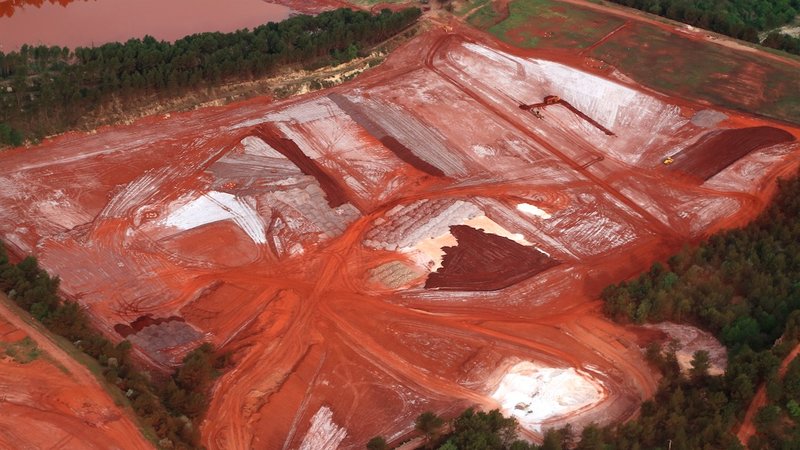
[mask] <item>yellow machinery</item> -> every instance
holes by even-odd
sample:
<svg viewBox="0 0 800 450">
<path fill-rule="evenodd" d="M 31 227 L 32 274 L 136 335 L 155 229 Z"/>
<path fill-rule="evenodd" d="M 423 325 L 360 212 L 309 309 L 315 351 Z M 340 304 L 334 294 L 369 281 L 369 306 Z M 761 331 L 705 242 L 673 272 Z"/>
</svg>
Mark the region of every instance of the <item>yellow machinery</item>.
<svg viewBox="0 0 800 450">
<path fill-rule="evenodd" d="M 665 165 L 669 165 L 673 163 L 674 162 L 674 158 L 671 156 L 669 156 L 663 160 L 663 164 Z"/>
</svg>

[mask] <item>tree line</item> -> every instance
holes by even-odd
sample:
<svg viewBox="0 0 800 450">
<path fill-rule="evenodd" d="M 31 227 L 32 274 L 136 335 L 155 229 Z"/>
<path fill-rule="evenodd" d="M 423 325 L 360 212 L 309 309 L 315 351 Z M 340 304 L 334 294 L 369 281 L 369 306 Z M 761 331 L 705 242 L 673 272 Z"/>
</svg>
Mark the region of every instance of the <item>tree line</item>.
<svg viewBox="0 0 800 450">
<path fill-rule="evenodd" d="M 551 430 L 546 433 L 543 445 L 532 444 L 518 438 L 518 424 L 515 418 L 504 417 L 500 411 L 495 409 L 488 412 L 476 411 L 472 408 L 469 408 L 449 422 L 431 411 L 427 411 L 419 415 L 415 421 L 415 430 L 425 439 L 420 449 L 455 450 L 554 450 L 568 444 L 572 436 L 570 428 L 559 430 Z M 382 436 L 375 436 L 366 445 L 367 450 L 388 450 L 392 448 Z"/>
<path fill-rule="evenodd" d="M 217 86 L 227 82 L 251 80 L 275 73 L 278 69 L 290 65 L 318 66 L 344 62 L 356 57 L 361 50 L 380 42 L 406 28 L 420 17 L 421 11 L 415 7 L 396 12 L 385 9 L 375 15 L 365 12 L 343 8 L 314 16 L 298 15 L 277 23 L 269 23 L 250 30 L 245 29 L 230 33 L 203 33 L 191 35 L 172 43 L 157 40 L 150 36 L 121 43 L 109 43 L 98 47 L 70 49 L 56 46 L 24 46 L 18 51 L 0 54 L 0 144 L 16 145 L 24 138 L 34 139 L 75 127 L 81 117 L 115 99 L 134 100 L 153 94 L 165 98 L 174 97 L 193 89 Z"/>
<path fill-rule="evenodd" d="M 777 32 L 770 33 L 764 40 L 760 40 L 759 33 L 773 29 L 791 22 L 800 14 L 800 0 L 705 0 L 701 1 L 689 0 L 609 0 L 613 2 L 702 28 L 711 30 L 718 33 L 792 53 L 800 55 L 800 39 Z"/>
<path fill-rule="evenodd" d="M 637 323 L 670 321 L 695 325 L 712 333 L 728 348 L 728 365 L 724 375 L 708 375 L 709 357 L 706 351 L 696 351 L 688 373 L 682 373 L 676 356 L 677 344 L 652 344 L 645 349 L 646 361 L 663 374 L 655 396 L 643 403 L 638 418 L 624 423 L 604 426 L 590 425 L 577 434 L 569 427 L 547 431 L 541 446 L 516 441 L 517 423 L 511 418 L 503 418 L 499 412 L 478 413 L 480 425 L 465 427 L 457 423 L 473 423 L 475 412 L 467 411 L 468 421 L 457 417 L 448 433 L 444 420 L 429 412 L 417 419 L 416 430 L 426 438 L 422 448 L 488 450 L 644 450 L 744 449 L 734 433 L 741 423 L 758 387 L 766 385 L 767 404 L 757 412 L 754 422 L 757 432 L 746 445 L 751 450 L 800 449 L 800 356 L 791 361 L 785 375 L 781 377 L 778 370 L 781 362 L 800 342 L 800 176 L 789 180 L 779 180 L 778 192 L 769 207 L 745 227 L 718 233 L 699 245 L 686 247 L 663 263 L 654 263 L 649 271 L 634 279 L 610 286 L 603 291 L 604 313 L 619 323 Z M 367 446 L 372 450 L 389 448 L 381 437 L 375 437 Z"/>
<path fill-rule="evenodd" d="M 124 393 L 141 424 L 157 436 L 159 448 L 194 449 L 201 448 L 199 429 L 200 420 L 207 407 L 209 393 L 213 380 L 228 363 L 228 355 L 217 355 L 211 344 L 204 344 L 191 352 L 184 358 L 182 366 L 164 380 L 159 380 L 139 368 L 130 355 L 131 343 L 125 339 L 115 345 L 93 327 L 87 315 L 77 303 L 61 299 L 58 294 L 59 278 L 51 276 L 39 266 L 36 258 L 29 256 L 17 264 L 11 262 L 5 249 L 0 242 L 0 288 L 19 306 L 48 328 L 52 332 L 67 339 L 83 352 L 96 360 L 101 365 L 106 381 Z"/>
<path fill-rule="evenodd" d="M 697 410 L 683 406 L 672 408 L 668 397 L 650 407 L 653 412 L 643 409 L 642 419 L 620 426 L 620 430 L 631 429 L 645 420 L 672 409 L 677 418 L 687 418 L 687 448 L 699 448 L 709 436 L 696 428 L 698 419 L 719 438 L 730 434 L 733 426 L 740 421 L 757 387 L 762 383 L 767 383 L 770 404 L 759 413 L 758 432 L 748 444 L 750 449 L 796 448 L 800 438 L 800 384 L 796 385 L 800 373 L 793 372 L 782 381 L 777 372 L 780 362 L 800 341 L 800 178 L 779 181 L 779 191 L 769 207 L 755 220 L 743 228 L 718 233 L 697 247 L 687 247 L 663 264 L 657 263 L 646 273 L 636 279 L 608 287 L 603 293 L 605 313 L 619 321 L 635 323 L 669 321 L 690 323 L 712 332 L 729 350 L 729 366 L 724 376 L 707 378 L 692 395 L 702 399 L 717 399 L 698 417 L 693 415 Z M 676 430 L 668 421 L 656 420 L 654 429 L 635 435 L 643 438 L 650 433 L 663 439 Z M 674 384 L 658 395 L 673 397 L 676 388 Z"/>
</svg>

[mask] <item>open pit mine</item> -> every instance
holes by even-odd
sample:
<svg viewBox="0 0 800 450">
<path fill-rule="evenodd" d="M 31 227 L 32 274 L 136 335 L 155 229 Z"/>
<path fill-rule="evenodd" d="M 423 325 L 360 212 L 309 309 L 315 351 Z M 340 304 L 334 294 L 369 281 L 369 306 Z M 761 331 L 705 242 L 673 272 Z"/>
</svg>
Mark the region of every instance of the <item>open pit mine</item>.
<svg viewBox="0 0 800 450">
<path fill-rule="evenodd" d="M 797 168 L 799 128 L 645 90 L 612 69 L 593 69 L 580 59 L 512 48 L 479 33 L 460 28 L 425 33 L 399 48 L 382 66 L 338 87 L 277 102 L 261 99 L 164 117 L 150 117 L 132 124 L 61 136 L 32 149 L 16 149 L 0 154 L 0 237 L 16 255 L 34 254 L 48 271 L 60 276 L 63 295 L 80 303 L 111 340 L 129 339 L 142 362 L 155 370 L 172 370 L 187 352 L 205 341 L 233 354 L 233 367 L 217 380 L 201 434 L 208 449 L 315 449 L 360 448 L 376 434 L 398 443 L 413 435 L 414 419 L 426 409 L 452 416 L 465 407 L 497 408 L 518 418 L 526 437 L 536 440 L 547 427 L 625 421 L 656 389 L 657 377 L 643 360 L 641 345 L 651 330 L 616 325 L 603 317 L 598 297 L 603 287 L 632 275 L 683 246 L 719 229 L 742 224 L 759 212 L 772 192 L 775 178 Z"/>
</svg>

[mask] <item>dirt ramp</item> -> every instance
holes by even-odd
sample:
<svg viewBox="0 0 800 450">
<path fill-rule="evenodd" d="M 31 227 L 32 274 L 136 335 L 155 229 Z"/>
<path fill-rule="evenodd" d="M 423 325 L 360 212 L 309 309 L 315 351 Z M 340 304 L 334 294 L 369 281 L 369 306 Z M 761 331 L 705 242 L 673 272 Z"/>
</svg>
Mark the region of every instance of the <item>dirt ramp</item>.
<svg viewBox="0 0 800 450">
<path fill-rule="evenodd" d="M 305 154 L 294 141 L 283 136 L 276 130 L 267 126 L 260 126 L 254 130 L 253 135 L 261 139 L 288 159 L 298 167 L 304 174 L 312 176 L 316 179 L 324 192 L 331 208 L 335 208 L 343 205 L 349 201 L 346 195 L 338 184 L 312 159 Z"/>
<path fill-rule="evenodd" d="M 558 262 L 535 248 L 522 245 L 510 239 L 464 225 L 451 226 L 451 233 L 457 238 L 458 246 L 444 248 L 445 253 L 441 268 L 428 277 L 425 287 L 447 290 L 474 291 L 491 291 L 506 288 L 558 264 Z"/>
<path fill-rule="evenodd" d="M 444 177 L 445 173 L 439 168 L 418 156 L 410 149 L 403 144 L 374 121 L 361 109 L 358 106 L 341 94 L 334 93 L 327 96 L 354 121 L 371 135 L 380 141 L 384 146 L 395 154 L 398 158 L 415 168 L 429 175 L 440 177 Z"/>
<path fill-rule="evenodd" d="M 695 143 L 674 156 L 674 163 L 668 166 L 668 170 L 672 170 L 703 180 L 707 180 L 723 170 L 741 158 L 755 151 L 779 144 L 791 142 L 795 140 L 792 134 L 784 130 L 767 126 L 761 126 L 708 132 Z"/>
</svg>

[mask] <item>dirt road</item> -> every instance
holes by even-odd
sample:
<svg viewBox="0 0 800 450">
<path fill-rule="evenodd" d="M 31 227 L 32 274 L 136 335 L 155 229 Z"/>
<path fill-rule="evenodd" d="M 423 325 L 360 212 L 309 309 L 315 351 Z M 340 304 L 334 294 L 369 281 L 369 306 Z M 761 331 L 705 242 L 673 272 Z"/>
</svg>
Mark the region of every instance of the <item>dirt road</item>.
<svg viewBox="0 0 800 450">
<path fill-rule="evenodd" d="M 765 384 L 761 384 L 759 387 L 748 408 L 744 419 L 737 432 L 737 436 L 742 445 L 747 446 L 749 440 L 756 432 L 756 428 L 753 422 L 755 416 L 761 408 L 765 406 L 767 401 Z M 800 353 L 800 343 L 783 360 L 779 368 L 779 376 L 783 378 L 789 365 Z"/>
</svg>

